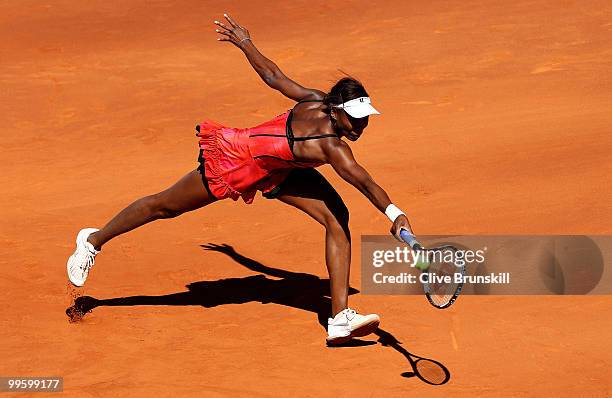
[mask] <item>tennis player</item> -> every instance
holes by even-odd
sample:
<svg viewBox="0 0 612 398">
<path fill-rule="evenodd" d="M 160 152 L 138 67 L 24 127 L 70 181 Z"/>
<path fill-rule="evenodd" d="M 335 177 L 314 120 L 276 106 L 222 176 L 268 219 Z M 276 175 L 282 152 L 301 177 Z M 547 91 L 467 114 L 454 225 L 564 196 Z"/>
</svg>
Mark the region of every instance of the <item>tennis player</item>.
<svg viewBox="0 0 612 398">
<path fill-rule="evenodd" d="M 86 228 L 77 233 L 76 249 L 67 262 L 68 277 L 76 287 L 83 286 L 96 256 L 106 242 L 115 237 L 155 220 L 172 218 L 203 207 L 215 201 L 230 198 L 234 200 L 241 198 L 249 205 L 259 190 L 265 198 L 278 200 L 301 210 L 325 227 L 326 253 L 325 258 L 329 275 L 333 317 L 328 320 L 327 343 L 331 345 L 345 343 L 353 337 L 364 336 L 376 330 L 380 321 L 377 314 L 362 315 L 348 307 L 349 275 L 351 255 L 348 210 L 340 196 L 330 184 L 315 168 L 329 163 L 339 175 L 365 195 L 377 209 L 386 214 L 392 223 L 391 233 L 397 237 L 401 228 L 410 229 L 409 221 L 403 212 L 393 204 L 386 193 L 356 161 L 348 144 L 344 140 L 357 141 L 368 124 L 369 115 L 380 114 L 371 104 L 368 94 L 361 83 L 352 78 L 345 77 L 338 81 L 328 93 L 304 87 L 287 77 L 274 63 L 259 52 L 246 29 L 226 14 L 226 24 L 215 20 L 219 41 L 231 43 L 241 49 L 252 66 L 266 84 L 297 103 L 292 109 L 258 126 L 250 128 L 231 128 L 206 119 L 196 128 L 199 139 L 199 166 L 166 190 L 137 200 L 121 211 L 101 229 Z"/>
</svg>

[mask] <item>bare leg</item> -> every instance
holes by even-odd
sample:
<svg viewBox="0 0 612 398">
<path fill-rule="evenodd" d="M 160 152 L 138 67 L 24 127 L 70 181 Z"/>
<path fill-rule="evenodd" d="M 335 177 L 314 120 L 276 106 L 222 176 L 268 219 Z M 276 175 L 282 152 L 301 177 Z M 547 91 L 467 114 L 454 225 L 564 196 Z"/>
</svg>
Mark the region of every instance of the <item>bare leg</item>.
<svg viewBox="0 0 612 398">
<path fill-rule="evenodd" d="M 283 185 L 278 199 L 307 213 L 325 227 L 326 249 L 326 263 L 330 279 L 330 284 L 332 307 L 332 316 L 347 308 L 348 304 L 349 279 L 351 255 L 351 247 L 350 234 L 348 226 L 349 215 L 348 210 L 339 195 L 324 177 L 314 169 L 303 169 L 294 171 Z"/>
<path fill-rule="evenodd" d="M 194 210 L 209 204 L 217 200 L 206 190 L 199 170 L 194 170 L 183 177 L 172 186 L 162 192 L 138 199 L 120 212 L 101 229 L 89 236 L 88 241 L 98 250 L 110 239 L 157 219 L 172 218 L 186 212 Z"/>
</svg>

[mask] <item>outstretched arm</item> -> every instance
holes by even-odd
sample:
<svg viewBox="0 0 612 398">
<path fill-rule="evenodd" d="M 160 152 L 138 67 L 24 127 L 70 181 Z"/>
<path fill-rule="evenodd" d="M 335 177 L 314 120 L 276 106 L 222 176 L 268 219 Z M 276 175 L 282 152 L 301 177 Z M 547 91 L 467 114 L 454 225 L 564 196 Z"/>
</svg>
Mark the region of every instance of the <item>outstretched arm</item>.
<svg viewBox="0 0 612 398">
<path fill-rule="evenodd" d="M 223 36 L 217 40 L 231 42 L 243 51 L 251 65 L 267 85 L 272 88 L 279 91 L 287 97 L 297 101 L 308 99 L 322 99 L 325 94 L 321 91 L 314 89 L 305 88 L 285 75 L 275 63 L 263 55 L 254 45 L 247 29 L 241 26 L 227 14 L 223 14 L 230 26 L 217 21 L 214 23 L 219 27 L 216 31 Z"/>
<path fill-rule="evenodd" d="M 368 198 L 375 207 L 384 213 L 388 206 L 392 203 L 386 192 L 377 184 L 363 167 L 357 163 L 348 144 L 339 140 L 328 140 L 326 144 L 323 148 L 327 160 L 338 174 L 341 177 L 356 188 Z M 398 237 L 401 228 L 406 228 L 411 231 L 410 223 L 405 215 L 399 215 L 394 221 L 391 230 L 392 234 Z"/>
</svg>

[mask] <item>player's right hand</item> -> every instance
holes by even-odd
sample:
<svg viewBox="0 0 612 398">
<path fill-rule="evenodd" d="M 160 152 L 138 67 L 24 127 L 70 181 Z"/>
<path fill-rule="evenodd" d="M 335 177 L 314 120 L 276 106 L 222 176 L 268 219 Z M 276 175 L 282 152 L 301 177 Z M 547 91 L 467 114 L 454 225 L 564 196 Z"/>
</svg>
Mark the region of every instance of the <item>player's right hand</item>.
<svg viewBox="0 0 612 398">
<path fill-rule="evenodd" d="M 404 229 L 408 230 L 411 234 L 413 233 L 408 218 L 404 215 L 399 215 L 395 220 L 392 226 L 390 231 L 391 233 L 397 240 L 402 241 L 400 234 L 401 230 Z"/>
</svg>

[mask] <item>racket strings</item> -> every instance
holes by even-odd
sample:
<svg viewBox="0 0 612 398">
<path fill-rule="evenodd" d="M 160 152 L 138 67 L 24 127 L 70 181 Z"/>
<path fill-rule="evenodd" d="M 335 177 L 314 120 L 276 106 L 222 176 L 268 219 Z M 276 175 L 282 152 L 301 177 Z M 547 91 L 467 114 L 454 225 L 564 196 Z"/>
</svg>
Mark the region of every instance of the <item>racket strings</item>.
<svg viewBox="0 0 612 398">
<path fill-rule="evenodd" d="M 428 294 L 432 304 L 439 307 L 443 307 L 449 304 L 454 298 L 458 288 L 461 284 L 456 278 L 456 274 L 460 271 L 460 267 L 457 267 L 454 262 L 455 261 L 454 250 L 449 248 L 438 250 L 431 250 L 428 256 L 429 262 L 427 270 L 429 274 L 429 279 L 427 289 Z"/>
</svg>

